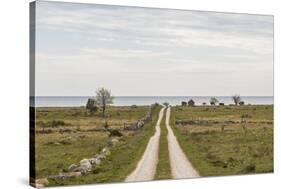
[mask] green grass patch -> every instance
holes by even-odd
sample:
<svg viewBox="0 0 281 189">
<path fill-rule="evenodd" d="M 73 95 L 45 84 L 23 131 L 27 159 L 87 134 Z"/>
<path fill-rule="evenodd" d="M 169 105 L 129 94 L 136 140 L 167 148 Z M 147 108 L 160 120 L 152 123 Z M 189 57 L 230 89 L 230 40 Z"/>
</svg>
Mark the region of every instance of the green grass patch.
<svg viewBox="0 0 281 189">
<path fill-rule="evenodd" d="M 104 119 L 98 115 L 89 116 L 83 113 L 76 115 L 80 122 L 81 130 L 76 129 L 77 120 L 71 117 L 73 110 L 82 112 L 86 112 L 81 108 L 65 108 L 63 112 L 63 108 L 42 108 L 37 115 L 39 120 L 45 122 L 52 120 L 61 120 L 71 125 L 65 125 L 64 127 L 68 128 L 72 127 L 71 132 L 61 133 L 55 130 L 49 134 L 36 134 L 36 178 L 43 178 L 51 175 L 55 175 L 67 169 L 69 165 L 74 163 L 78 164 L 81 159 L 90 158 L 101 150 L 102 147 L 106 146 L 109 134 L 108 132 L 99 132 L 91 130 L 83 130 L 85 127 L 90 128 L 98 127 L 94 124 L 102 124 Z M 148 141 L 155 131 L 155 125 L 157 121 L 160 108 L 159 106 L 153 111 L 152 122 L 145 125 L 142 129 L 135 131 L 121 131 L 123 136 L 119 138 L 120 142 L 115 146 L 110 149 L 111 155 L 98 166 L 94 166 L 91 172 L 83 176 L 64 180 L 59 180 L 49 179 L 50 183 L 48 186 L 58 186 L 95 183 L 114 182 L 119 182 L 124 180 L 128 174 L 134 170 L 145 149 Z M 117 128 L 121 126 L 123 122 L 136 121 L 144 116 L 148 108 L 144 106 L 131 109 L 130 107 L 111 107 L 110 112 L 111 116 L 108 120 L 109 128 Z M 36 128 L 41 130 L 41 127 Z"/>
<path fill-rule="evenodd" d="M 155 178 L 156 180 L 165 179 L 171 179 L 171 171 L 169 155 L 168 144 L 167 137 L 168 131 L 165 124 L 166 115 L 164 111 L 164 115 L 160 125 L 161 131 L 160 139 L 159 144 L 159 151 L 157 168 Z"/>
<path fill-rule="evenodd" d="M 213 107 L 173 107 L 171 114 L 171 125 L 182 149 L 186 154 L 194 166 L 199 172 L 201 176 L 215 176 L 260 173 L 268 173 L 273 172 L 273 106 L 267 105 L 262 106 L 250 106 L 216 107 L 214 110 Z M 190 119 L 191 117 L 195 120 L 203 119 L 207 120 L 212 119 L 220 121 L 231 120 L 240 120 L 240 116 L 244 114 L 252 115 L 251 116 L 246 124 L 247 133 L 241 124 L 234 124 L 186 125 L 175 125 L 175 119 Z"/>
</svg>

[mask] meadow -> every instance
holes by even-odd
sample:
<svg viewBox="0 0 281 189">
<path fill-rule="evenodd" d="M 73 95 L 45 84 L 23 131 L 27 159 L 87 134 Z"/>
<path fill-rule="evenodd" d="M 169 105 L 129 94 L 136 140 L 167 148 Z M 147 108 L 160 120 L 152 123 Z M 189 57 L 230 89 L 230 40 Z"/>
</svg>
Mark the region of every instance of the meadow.
<svg viewBox="0 0 281 189">
<path fill-rule="evenodd" d="M 172 107 L 171 118 L 171 125 L 179 142 L 181 147 L 195 168 L 197 169 L 201 176 L 216 176 L 259 173 L 273 173 L 273 105 L 245 105 L 243 106 L 208 106 L 188 107 L 176 106 Z"/>
<path fill-rule="evenodd" d="M 93 183 L 114 182 L 123 181 L 128 174 L 134 169 L 138 161 L 145 149 L 148 140 L 155 130 L 154 126 L 157 120 L 160 107 L 156 107 L 152 112 L 152 121 L 144 125 L 141 129 L 135 130 L 124 130 L 124 125 L 135 123 L 145 115 L 149 106 L 135 106 L 133 107 L 109 107 L 106 113 L 106 117 L 102 117 L 101 112 L 91 114 L 83 107 L 44 107 L 36 109 L 36 178 L 48 178 L 49 184 L 48 186 L 82 184 Z M 71 164 L 76 163 L 85 158 L 90 158 L 101 150 L 113 138 L 118 138 L 118 143 L 110 148 L 110 154 L 101 164 L 94 166 L 90 172 L 82 176 L 65 179 L 56 179 L 50 178 L 54 175 L 65 172 Z M 115 137 L 111 136 L 109 130 L 116 130 L 123 135 Z"/>
</svg>

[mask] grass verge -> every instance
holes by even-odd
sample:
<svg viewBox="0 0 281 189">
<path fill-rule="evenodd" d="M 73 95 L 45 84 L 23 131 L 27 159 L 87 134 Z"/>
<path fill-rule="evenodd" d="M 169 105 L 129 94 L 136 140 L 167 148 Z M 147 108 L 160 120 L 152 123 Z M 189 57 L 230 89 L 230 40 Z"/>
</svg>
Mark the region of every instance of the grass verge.
<svg viewBox="0 0 281 189">
<path fill-rule="evenodd" d="M 145 125 L 141 130 L 135 131 L 128 135 L 122 137 L 121 142 L 115 147 L 111 148 L 111 153 L 110 157 L 103 161 L 100 165 L 93 168 L 91 172 L 86 175 L 80 177 L 72 178 L 65 180 L 51 180 L 49 186 L 55 186 L 62 185 L 60 186 L 68 185 L 87 184 L 98 183 L 119 182 L 124 180 L 128 174 L 132 172 L 135 168 L 146 147 L 148 141 L 155 131 L 155 125 L 157 121 L 159 112 L 161 107 L 157 107 L 153 112 L 152 123 Z"/>
<path fill-rule="evenodd" d="M 168 132 L 165 123 L 166 115 L 164 111 L 164 115 L 160 125 L 161 131 L 160 139 L 159 144 L 159 153 L 158 158 L 159 156 L 157 167 L 155 178 L 157 180 L 166 179 L 170 179 L 171 177 L 171 172 L 170 163 L 168 146 L 167 135 Z"/>
<path fill-rule="evenodd" d="M 184 119 L 191 117 L 196 121 L 200 116 L 200 119 L 209 119 L 210 112 L 205 110 L 207 108 L 191 107 L 181 108 L 173 107 L 171 113 L 171 126 L 178 140 L 181 147 L 201 176 L 213 176 L 234 175 L 243 174 L 266 173 L 273 172 L 273 141 L 272 106 L 258 106 L 248 107 L 231 107 L 231 109 L 227 109 L 229 107 L 222 107 L 212 110 L 212 119 L 215 119 L 219 121 L 225 121 L 226 119 L 239 120 L 242 113 L 246 113 L 252 116 L 251 121 L 247 125 L 247 134 L 243 129 L 240 124 L 229 124 L 219 125 L 221 124 L 191 125 L 175 125 L 175 119 Z M 263 113 L 262 117 L 258 116 Z M 224 130 L 222 130 L 222 125 Z"/>
</svg>

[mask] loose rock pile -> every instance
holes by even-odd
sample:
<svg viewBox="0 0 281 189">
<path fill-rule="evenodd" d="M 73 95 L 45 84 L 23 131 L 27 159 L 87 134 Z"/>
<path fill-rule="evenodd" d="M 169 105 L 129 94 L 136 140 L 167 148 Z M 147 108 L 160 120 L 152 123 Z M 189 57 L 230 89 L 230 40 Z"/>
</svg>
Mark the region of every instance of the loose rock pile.
<svg viewBox="0 0 281 189">
<path fill-rule="evenodd" d="M 49 183 L 48 179 L 63 180 L 68 179 L 74 177 L 79 177 L 85 175 L 93 170 L 92 169 L 92 168 L 101 164 L 103 160 L 107 159 L 107 157 L 111 155 L 109 148 L 114 146 L 118 144 L 119 142 L 119 138 L 117 137 L 110 137 L 107 143 L 107 147 L 105 147 L 99 152 L 101 153 L 96 154 L 91 158 L 87 159 L 83 159 L 78 163 L 80 164 L 72 164 L 68 167 L 67 171 L 61 172 L 57 175 L 50 176 L 46 178 L 37 179 L 35 182 L 35 186 L 38 188 L 47 186 Z M 152 120 L 152 113 L 153 109 L 158 105 L 156 104 L 152 104 L 149 108 L 144 117 L 136 122 L 136 123 L 125 126 L 124 124 L 124 129 L 127 130 L 136 130 L 142 128 L 144 125 Z M 59 142 L 58 145 L 60 144 Z"/>
<path fill-rule="evenodd" d="M 80 164 L 72 164 L 69 166 L 67 171 L 63 172 L 61 172 L 57 175 L 50 176 L 46 178 L 38 179 L 35 182 L 35 186 L 38 188 L 44 187 L 48 185 L 49 183 L 48 179 L 63 180 L 68 179 L 74 177 L 79 177 L 84 175 L 91 171 L 93 167 L 101 164 L 103 160 L 107 159 L 111 154 L 111 153 L 108 147 L 104 147 L 100 152 L 101 153 L 95 154 L 92 158 L 88 159 L 83 159 L 78 163 Z M 108 146 L 111 147 L 116 145 L 119 141 L 117 138 L 110 138 L 108 142 Z"/>
<path fill-rule="evenodd" d="M 151 105 L 150 105 L 148 110 L 146 114 L 143 118 L 139 120 L 135 123 L 129 124 L 125 124 L 124 122 L 124 130 L 137 130 L 143 127 L 144 125 L 152 120 L 152 113 L 153 109 L 157 106 L 157 104 L 153 104 Z"/>
</svg>

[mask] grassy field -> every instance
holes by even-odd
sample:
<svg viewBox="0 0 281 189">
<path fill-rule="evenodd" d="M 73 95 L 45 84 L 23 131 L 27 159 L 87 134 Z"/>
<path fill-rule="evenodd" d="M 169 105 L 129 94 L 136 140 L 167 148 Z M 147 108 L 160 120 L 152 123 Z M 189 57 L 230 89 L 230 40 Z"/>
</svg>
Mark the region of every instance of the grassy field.
<svg viewBox="0 0 281 189">
<path fill-rule="evenodd" d="M 160 129 L 161 127 L 161 132 L 159 144 L 159 156 L 157 168 L 155 178 L 156 180 L 161 179 L 170 179 L 171 177 L 171 172 L 169 156 L 168 143 L 167 139 L 167 135 L 168 131 L 165 124 L 166 114 L 164 114 L 163 119 L 162 118 Z"/>
<path fill-rule="evenodd" d="M 213 107 L 209 106 L 191 107 L 173 107 L 171 114 L 171 125 L 175 133 L 182 148 L 194 166 L 199 172 L 201 176 L 209 176 L 228 175 L 241 174 L 264 173 L 273 172 L 273 105 L 262 105 L 258 106 L 250 105 L 248 106 L 219 106 Z M 244 121 L 240 119 L 243 117 Z"/>
<path fill-rule="evenodd" d="M 105 118 L 99 113 L 91 115 L 83 108 L 37 108 L 36 113 L 36 178 L 42 178 L 57 174 L 67 169 L 69 165 L 76 163 L 85 158 L 89 158 L 100 151 L 102 147 L 106 145 L 109 138 L 109 134 L 104 128 L 105 122 Z M 140 106 L 135 108 L 129 107 L 110 107 L 107 112 L 107 123 L 110 129 L 118 129 L 122 132 L 123 136 L 119 138 L 120 142 L 116 146 L 111 148 L 111 155 L 98 166 L 95 166 L 90 173 L 82 176 L 63 180 L 49 179 L 50 183 L 49 186 L 60 185 L 112 182 L 122 181 L 135 167 L 138 161 L 145 149 L 147 143 L 150 137 L 154 132 L 154 126 L 157 120 L 160 107 L 157 107 L 153 112 L 153 119 L 151 123 L 145 125 L 142 129 L 135 131 L 126 131 L 122 130 L 124 123 L 133 123 L 144 116 L 149 107 L 146 106 Z"/>
</svg>

